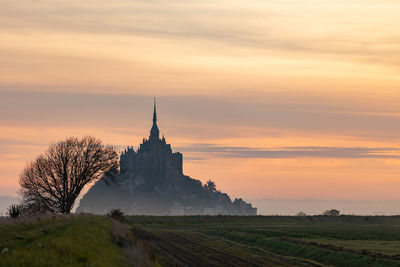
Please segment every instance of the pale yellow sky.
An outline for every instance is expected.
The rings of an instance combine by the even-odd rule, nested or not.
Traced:
[[[160,127],[173,147],[184,152],[186,174],[203,181],[214,179],[221,190],[235,196],[252,198],[400,199],[396,191],[400,186],[399,134],[400,130],[400,30],[399,1],[355,0],[242,1],[237,0],[213,1],[128,1],[0,0],[0,195],[16,195],[18,174],[26,162],[44,151],[49,143],[71,135],[79,136],[92,134],[120,147],[139,144],[151,125],[152,95],[159,97]]]

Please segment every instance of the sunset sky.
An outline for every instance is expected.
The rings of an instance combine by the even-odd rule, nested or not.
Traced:
[[[159,127],[174,150],[184,153],[184,173],[202,181],[214,180],[221,191],[247,199],[274,198],[294,199],[299,198],[369,200],[400,200],[400,4],[398,0],[279,0],[274,1],[256,0],[196,1],[90,0],[82,1],[60,0],[0,0],[0,195],[17,196],[19,174],[27,162],[46,150],[49,143],[71,136],[93,135],[122,149],[126,146],[138,146],[151,128],[153,96],[157,97]]]

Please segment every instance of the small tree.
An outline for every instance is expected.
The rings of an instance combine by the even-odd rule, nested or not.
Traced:
[[[21,172],[19,183],[22,189],[20,191],[25,204],[36,209],[53,213],[70,213],[76,199],[86,184],[99,179],[104,175],[116,171],[118,167],[118,155],[114,147],[103,145],[101,141],[93,137],[88,136],[81,139],[72,137],[49,146],[47,152],[39,156],[35,161],[28,163],[27,167]],[[114,177],[110,174],[109,178]]]
[[[24,214],[24,209],[23,205],[15,204],[13,204],[9,206],[7,210],[7,214],[9,217],[14,219],[19,217]]]
[[[332,210],[327,210],[323,212],[323,215],[326,216],[339,216],[340,212],[339,210],[335,209],[330,209]]]
[[[123,222],[125,217],[124,214],[121,210],[117,209],[112,209],[108,214],[109,217],[116,220]]]
[[[301,211],[297,213],[296,216],[303,217],[308,215],[305,213],[305,212]]]
[[[203,186],[205,190],[211,191],[212,192],[216,192],[217,190],[216,191],[216,186],[215,182],[214,182],[210,180],[209,181],[208,180],[204,186]]]

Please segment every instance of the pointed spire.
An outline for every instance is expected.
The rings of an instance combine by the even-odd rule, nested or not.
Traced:
[[[154,96],[154,104],[153,121],[153,125],[150,132],[150,139],[153,140],[158,140],[159,138],[159,130],[157,125],[157,121],[156,104],[156,100]]]
[[[153,123],[156,123],[157,121],[156,105],[156,99],[154,96],[154,106],[153,119]]]

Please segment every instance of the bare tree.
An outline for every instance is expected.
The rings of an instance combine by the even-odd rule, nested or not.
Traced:
[[[86,184],[99,179],[104,175],[112,179],[113,175],[105,175],[118,172],[118,154],[113,146],[106,146],[99,140],[93,137],[88,136],[81,139],[74,137],[50,145],[46,153],[42,154],[34,161],[30,162],[20,175],[19,183],[21,187],[20,192],[26,205],[39,207],[40,211],[45,211],[53,213],[70,213],[76,199]]]

